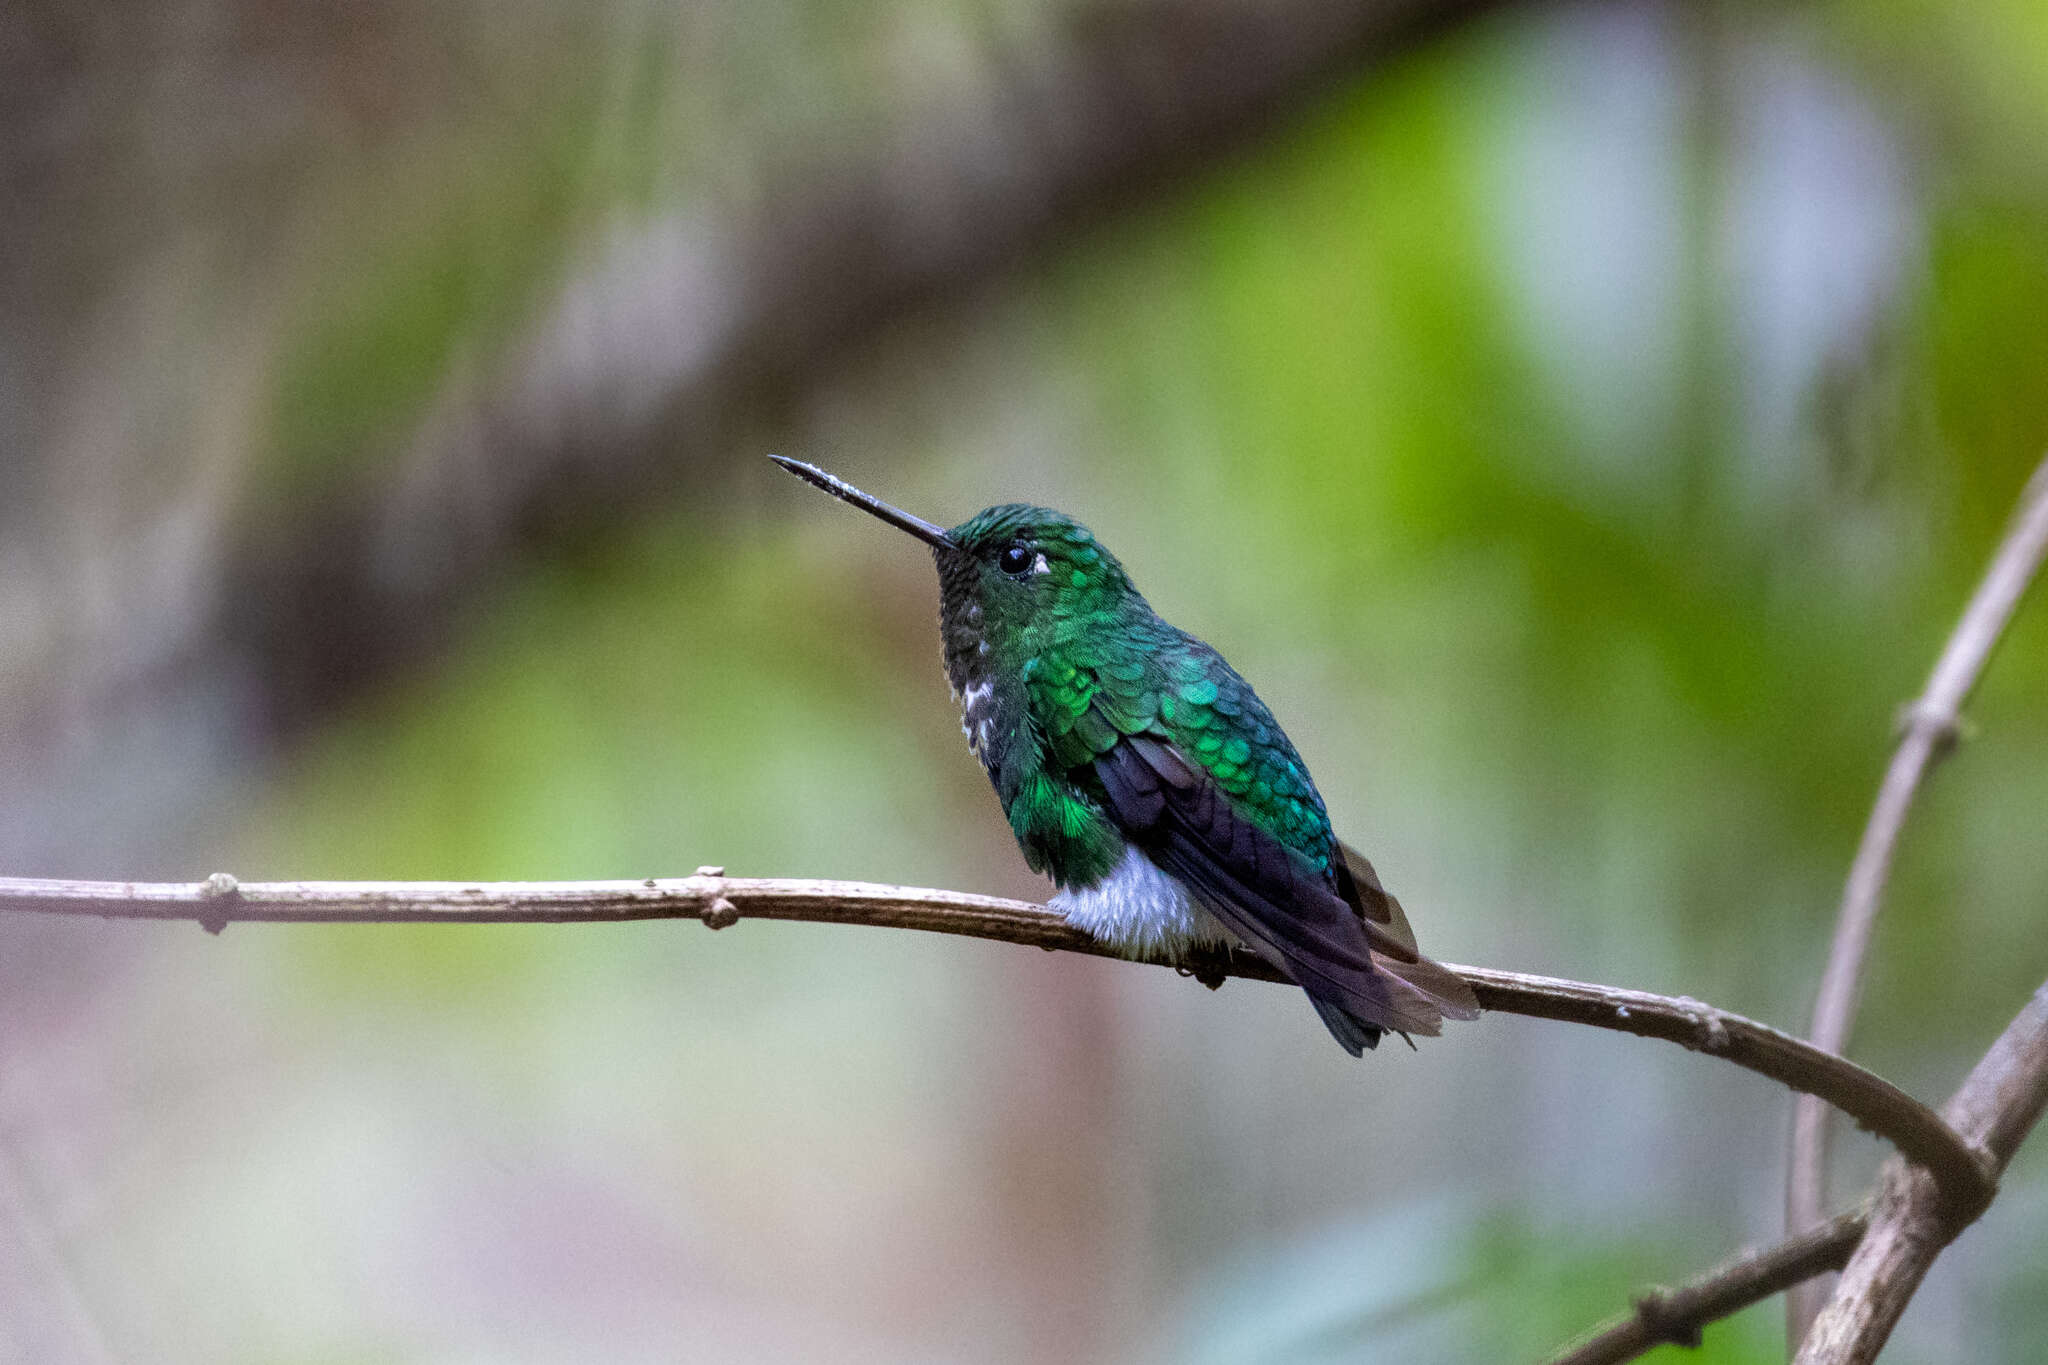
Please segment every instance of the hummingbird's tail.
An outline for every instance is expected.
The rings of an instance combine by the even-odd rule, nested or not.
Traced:
[[[1346,1010],[1342,1004],[1311,995],[1310,1000],[1328,1030],[1344,1049],[1355,1057],[1362,1056],[1364,1051],[1376,1048],[1383,1032],[1380,1027],[1361,1019]]]
[[[1412,960],[1372,950],[1373,988],[1368,998],[1375,1007],[1370,1013],[1362,1009],[1359,994],[1340,997],[1319,992],[1313,984],[1305,987],[1315,1009],[1332,1036],[1355,1057],[1375,1047],[1384,1031],[1398,1032],[1414,1046],[1409,1035],[1438,1036],[1444,1018],[1468,1020],[1478,1017],[1479,1007],[1467,982],[1439,964],[1418,955]]]
[[[1357,912],[1369,945],[1368,957],[1375,976],[1390,990],[1398,1017],[1426,1019],[1428,1027],[1415,1030],[1431,1037],[1439,1033],[1442,1019],[1471,1020],[1479,1018],[1480,1005],[1469,983],[1445,967],[1421,955],[1400,901],[1385,889],[1368,858],[1340,840],[1335,870],[1339,895]],[[1408,1035],[1404,1024],[1386,1019],[1361,1019],[1338,1004],[1315,1000],[1319,1013],[1339,1043],[1356,1052],[1353,1043],[1369,1033],[1363,1047],[1371,1047],[1385,1026]]]
[[[1370,955],[1375,967],[1421,997],[1440,1017],[1468,1021],[1479,1018],[1480,1007],[1470,984],[1461,977],[1433,960],[1418,955],[1412,958],[1394,956],[1374,949]]]

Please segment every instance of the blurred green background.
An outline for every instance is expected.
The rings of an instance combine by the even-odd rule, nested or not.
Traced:
[[[0,863],[10,874],[158,878],[564,878],[733,873],[860,878],[1037,897],[945,694],[925,555],[768,467],[769,449],[811,459],[942,524],[995,501],[1045,501],[1090,522],[1165,616],[1215,642],[1284,718],[1346,835],[1370,852],[1437,957],[1687,993],[1802,1031],[1841,883],[1890,741],[2048,438],[2048,11],[2033,0],[1606,4],[1144,0],[495,4],[383,0],[339,10],[184,0],[116,15],[57,0],[0,18]],[[812,926],[198,928],[0,919],[0,1362],[1445,1361],[1535,1359],[1573,1333],[1778,1228],[1787,1096],[1748,1074],[1658,1044],[1501,1016],[1351,1063],[1292,993],[971,942]],[[1938,1100],[2048,971],[2048,612],[2026,607],[1970,711],[1981,733],[1932,784],[1908,834],[1872,962],[1856,1056]],[[1887,1360],[2037,1361],[2048,1329],[2048,1145],[2037,1142],[1914,1303]],[[1710,1329],[1700,1362],[1781,1360],[1777,1302]],[[1883,1150],[1843,1133],[1835,1195],[1852,1198]]]

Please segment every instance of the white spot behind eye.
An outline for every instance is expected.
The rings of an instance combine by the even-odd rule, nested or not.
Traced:
[[[1035,575],[1049,572],[1049,565],[1045,555],[1040,551],[1034,558],[1030,571]]]

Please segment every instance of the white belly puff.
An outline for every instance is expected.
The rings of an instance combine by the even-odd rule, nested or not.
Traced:
[[[1178,958],[1196,944],[1228,945],[1233,940],[1223,926],[1195,902],[1183,886],[1132,845],[1127,845],[1124,857],[1106,877],[1090,888],[1069,888],[1054,895],[1048,904],[1062,913],[1068,922],[1128,955]]]

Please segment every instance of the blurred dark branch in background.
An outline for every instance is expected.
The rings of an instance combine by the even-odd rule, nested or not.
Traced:
[[[1962,726],[1961,710],[2048,552],[2048,458],[2044,458],[2025,487],[2008,531],[1937,662],[1923,693],[1904,713],[1904,732],[1889,766],[1847,878],[1829,958],[1816,1001],[1810,1037],[1814,1046],[1839,1055],[1846,1050],[1859,992],[1862,968],[1899,839],[1923,778],[1956,746]],[[1809,1227],[1820,1220],[1826,1192],[1828,1115],[1818,1103],[1803,1098],[1796,1101],[1787,1178],[1787,1229]],[[1788,1341],[1796,1348],[1821,1307],[1820,1285],[1796,1288],[1787,1299]]]
[[[1119,957],[1056,913],[1033,903],[941,891],[833,881],[729,878],[709,867],[686,879],[621,882],[497,883],[238,882],[222,873],[200,883],[132,883],[0,878],[0,911],[56,913],[107,918],[193,920],[215,931],[237,922],[380,923],[582,923],[691,917],[723,929],[742,917],[925,930],[1107,957]],[[1774,1029],[1693,999],[1499,970],[1453,966],[1472,985],[1485,1009],[1654,1037],[1721,1058],[1834,1105],[1924,1167],[1956,1208],[1981,1210],[1996,1190],[1988,1159],[1926,1107],[1880,1077]],[[1230,975],[1270,981],[1288,980],[1262,959],[1234,953]]]
[[[398,479],[375,478],[249,527],[217,593],[228,658],[260,695],[275,734],[289,734],[334,702],[440,643],[457,608],[507,560],[616,523],[620,509],[711,483],[750,428],[794,404],[823,371],[890,322],[967,293],[1055,239],[1199,172],[1367,66],[1414,47],[1441,29],[1493,8],[1500,0],[1313,0],[1254,5],[1159,0],[1080,11],[1046,49],[1021,54],[1004,79],[969,100],[932,101],[892,138],[844,161],[796,168],[726,211],[698,204],[644,227],[636,240],[562,291],[560,306],[493,372],[428,415]]]

